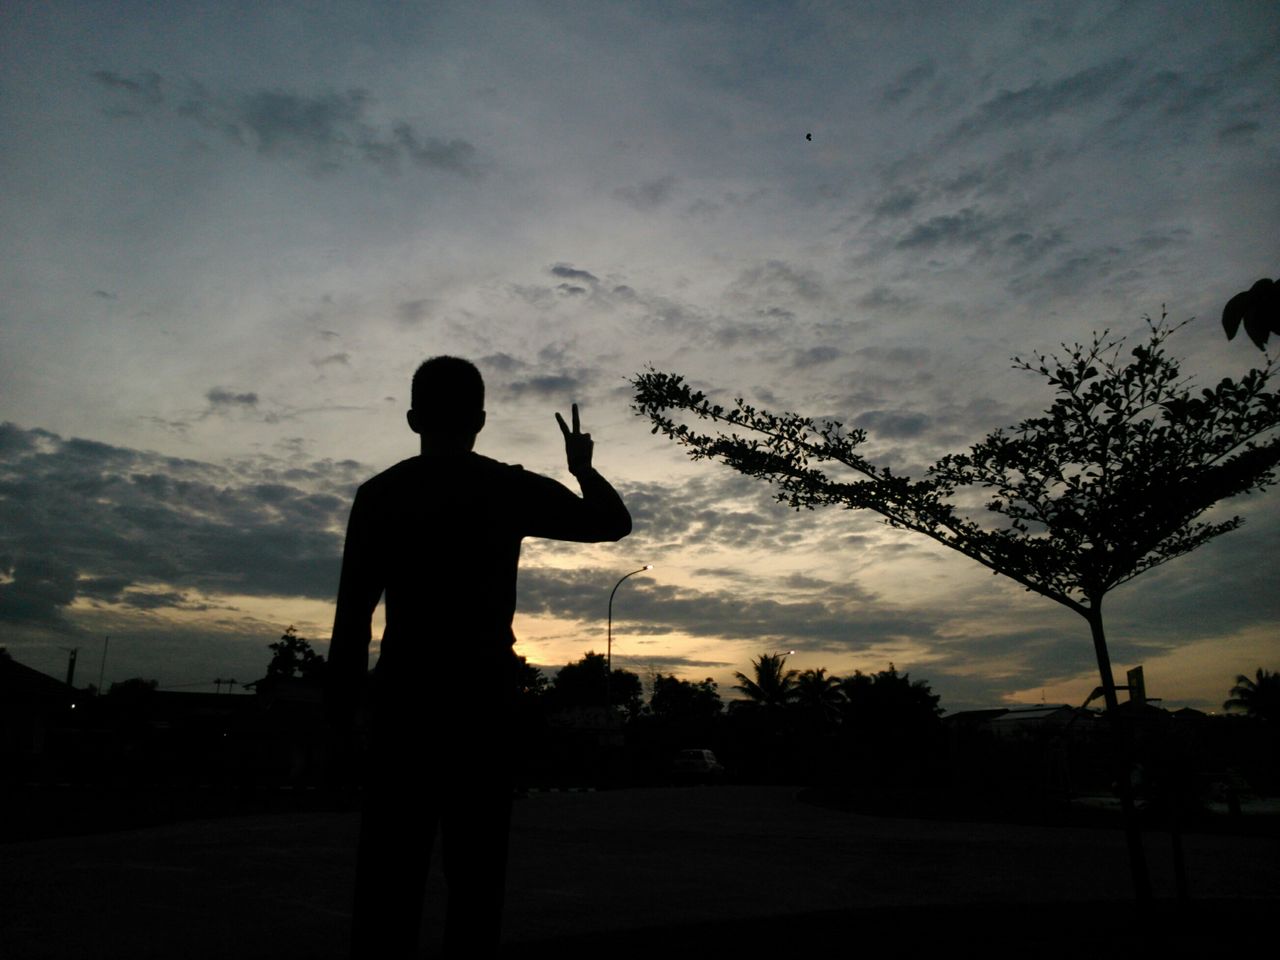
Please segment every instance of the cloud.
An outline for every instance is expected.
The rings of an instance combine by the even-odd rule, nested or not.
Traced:
[[[1134,69],[1134,63],[1126,58],[1118,58],[1095,66],[1086,68],[1061,79],[1047,82],[1038,80],[1017,90],[1004,90],[987,100],[975,111],[954,127],[951,133],[951,139],[966,139],[980,136],[992,130],[1006,131],[1029,123],[1042,122],[1057,114],[1068,111],[1078,111],[1090,106],[1116,91],[1119,85]]]
[[[577,395],[585,388],[586,382],[583,376],[565,373],[532,377],[507,383],[503,388],[508,393],[516,398],[533,397],[552,399],[562,399],[567,396]]]
[[[896,247],[901,250],[917,250],[926,251],[945,246],[968,246],[981,245],[1002,227],[1004,218],[996,217],[972,208],[965,208],[955,213],[935,216],[922,223],[918,223],[897,241]]]
[[[729,640],[802,642],[808,649],[848,653],[867,648],[891,638],[925,638],[933,635],[933,625],[915,614],[863,603],[852,590],[853,598],[836,595],[798,599],[775,599],[766,595],[743,596],[736,591],[710,591],[672,585],[638,577],[631,582],[624,610],[615,611],[615,624],[624,624],[629,635],[658,635],[678,632],[694,636]],[[614,569],[572,570],[525,568],[520,575],[520,603],[522,612],[584,622],[598,621],[598,596],[607,594],[616,578]]]
[[[612,193],[615,198],[642,212],[653,210],[665,203],[671,196],[677,181],[674,176],[666,175],[650,181],[646,181],[636,185],[616,188]]]
[[[1156,108],[1170,115],[1194,113],[1203,105],[1218,98],[1221,92],[1221,77],[1213,76],[1203,79],[1193,78],[1183,71],[1169,70],[1159,70],[1142,78],[1133,90],[1122,99],[1123,105],[1132,110]]]
[[[101,70],[90,74],[98,83],[107,88],[122,94],[128,99],[147,106],[157,106],[163,102],[164,98],[162,87],[163,81],[160,75],[152,71],[145,71],[132,78],[111,71]]]
[[[1238,144],[1246,145],[1254,143],[1254,135],[1262,128],[1259,123],[1252,121],[1242,121],[1225,126],[1217,132],[1218,141],[1225,144]]]
[[[415,299],[397,304],[395,310],[398,321],[407,326],[417,326],[425,319],[429,317],[432,309],[435,305],[434,301],[430,299]]]
[[[918,90],[926,83],[934,78],[936,74],[936,66],[930,59],[917,64],[898,76],[893,82],[886,87],[882,94],[882,100],[888,104],[896,104],[909,97]]]
[[[853,421],[855,426],[865,429],[879,436],[894,439],[907,439],[917,437],[923,434],[930,423],[930,418],[923,413],[903,411],[872,410],[859,415]]]
[[[500,352],[482,357],[477,361],[477,365],[486,370],[490,370],[503,374],[508,374],[528,366],[525,362],[506,353]]]
[[[19,555],[19,559],[10,567],[4,580],[0,582],[0,622],[15,623],[34,623],[63,628],[68,627],[63,611],[74,601],[76,594],[76,575],[73,567],[49,555]]]
[[[745,297],[783,299],[796,298],[811,302],[819,300],[824,294],[824,288],[817,273],[809,269],[793,266],[783,260],[771,259],[762,264],[742,271],[730,287],[730,294],[739,298]]]
[[[447,141],[434,137],[421,138],[408,123],[401,121],[394,125],[394,141],[415,165],[424,169],[439,169],[470,177],[480,175],[476,148],[468,141],[456,138]],[[370,140],[373,150],[386,151],[386,145]]]
[[[877,202],[872,208],[873,215],[879,218],[888,218],[904,216],[916,208],[922,197],[921,193],[918,189],[901,187],[895,189],[885,197]]]
[[[212,387],[205,395],[211,409],[216,410],[227,408],[253,408],[257,406],[259,399],[256,392],[248,392],[238,393],[219,387]]]
[[[1051,229],[1038,235],[1027,231],[1019,231],[1006,237],[1003,243],[1005,249],[1013,253],[1023,262],[1030,262],[1038,260],[1050,251],[1066,243],[1066,239],[1061,230]]]
[[[829,363],[841,356],[841,351],[837,348],[825,345],[819,345],[802,350],[796,351],[792,357],[792,367],[800,369],[804,369]]]
[[[77,597],[147,609],[188,605],[188,592],[333,598],[346,518],[355,484],[364,479],[365,469],[351,461],[286,464],[265,457],[219,465],[179,459],[6,425],[0,435],[0,486],[0,556],[11,558],[0,591],[0,620],[59,624]]]
[[[404,164],[469,177],[479,176],[482,169],[475,146],[465,139],[425,136],[403,119],[382,123],[375,120],[371,94],[361,89],[304,93],[278,89],[262,89],[239,93],[214,93],[195,81],[174,85],[150,70],[132,77],[102,69],[91,76],[127,106],[109,111],[114,115],[136,115],[142,111],[157,113],[166,111],[221,136],[227,142],[249,149],[264,157],[302,159],[316,172],[330,171],[363,162],[389,173],[398,172]]]
[[[121,602],[126,606],[142,610],[151,610],[169,608],[191,608],[187,603],[187,595],[177,591],[159,591],[131,590],[120,597]],[[203,605],[197,605],[197,609],[204,609]]]
[[[890,364],[911,367],[918,367],[927,362],[931,356],[931,351],[925,347],[887,346],[873,346],[860,349],[855,353],[858,357],[867,359],[876,364]]]
[[[747,550],[780,553],[804,541],[812,544],[823,537],[822,518],[815,514],[809,523],[797,525],[793,510],[775,500],[775,490],[766,484],[721,468],[679,484],[619,482],[617,486],[632,515],[635,529],[627,541],[636,552],[652,559],[668,552],[707,549]]]
[[[584,281],[594,284],[598,282],[598,278],[588,271],[575,268],[568,264],[559,263],[548,269],[552,275],[563,279]]]
[[[885,285],[877,285],[860,297],[857,302],[859,306],[872,310],[887,309],[898,310],[910,305],[912,302],[911,298]]]

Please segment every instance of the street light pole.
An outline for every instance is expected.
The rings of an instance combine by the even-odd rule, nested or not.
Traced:
[[[653,566],[648,564],[643,567],[627,574],[618,580],[611,592],[608,604],[607,648],[605,694],[606,718],[611,715],[611,693],[610,689],[611,679],[612,611],[613,599],[622,583],[634,575],[651,570]]]

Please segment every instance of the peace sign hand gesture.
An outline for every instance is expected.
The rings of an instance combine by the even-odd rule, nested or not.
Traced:
[[[561,416],[557,411],[555,416],[565,441],[566,456],[570,473],[576,476],[592,470],[593,443],[590,434],[581,433],[578,407],[576,403],[571,407],[572,431]]]

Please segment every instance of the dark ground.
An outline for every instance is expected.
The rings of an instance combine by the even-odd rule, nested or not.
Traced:
[[[1145,916],[1133,909],[1122,837],[1110,830],[873,817],[797,801],[794,788],[726,786],[533,795],[515,805],[504,956],[682,956],[729,950],[742,953],[874,950],[877,955],[967,949],[1052,956],[1198,955],[1266,945],[1280,901],[1280,842],[1274,838],[1189,834],[1186,845],[1192,903],[1174,903],[1169,837],[1153,831],[1146,837],[1157,901]],[[344,958],[357,819],[354,814],[310,811],[207,820],[88,836],[20,841],[0,845],[0,958],[130,958],[230,959]],[[433,866],[425,943],[433,943],[442,906],[442,883]]]

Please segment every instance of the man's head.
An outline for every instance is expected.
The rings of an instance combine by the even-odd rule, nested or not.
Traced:
[[[485,422],[483,379],[478,369],[469,361],[451,356],[436,356],[422,363],[412,377],[411,408],[406,414],[411,429],[422,436],[424,449],[429,445],[438,449],[471,449],[478,434]]]

